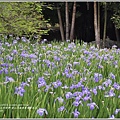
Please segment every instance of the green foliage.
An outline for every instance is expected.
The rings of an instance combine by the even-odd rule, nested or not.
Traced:
[[[111,17],[111,19],[115,25],[115,26],[118,30],[120,27],[120,4],[116,2],[117,3],[108,3],[108,9],[113,13]]]
[[[31,34],[35,33],[39,35],[43,34],[47,32],[46,30],[40,30],[45,26],[46,26],[48,21],[45,20],[43,15],[42,12],[42,7],[43,3],[35,2],[11,2],[7,3],[1,2],[0,5],[0,12],[1,10],[0,19],[0,33],[11,34],[19,35],[26,34]]]
[[[120,29],[120,15],[117,15],[115,13],[111,19],[115,25],[116,28],[119,29]]]

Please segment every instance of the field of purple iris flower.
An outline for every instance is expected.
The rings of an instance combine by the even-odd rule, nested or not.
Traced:
[[[46,44],[44,42],[41,44],[36,43],[31,45],[30,41],[23,37],[20,43],[16,38],[12,43],[6,42],[4,43],[0,42],[0,118],[75,118],[120,118],[120,54],[120,49],[116,49],[114,46],[112,49],[98,49],[93,46],[88,46],[84,42],[82,46],[78,43],[66,42]]]

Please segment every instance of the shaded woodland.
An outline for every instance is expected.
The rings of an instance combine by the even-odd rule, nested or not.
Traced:
[[[32,39],[38,37],[36,38],[40,40],[42,39],[46,39],[49,41],[58,40],[56,41],[72,40],[70,41],[81,40],[87,42],[96,41],[96,44],[100,45],[100,40],[106,41],[104,40],[108,39],[120,42],[120,3],[114,2],[25,2],[19,3],[21,2],[16,2],[12,3],[12,2],[7,3],[1,2],[0,5],[1,14],[0,15],[0,33],[3,34],[8,35],[13,34],[16,36],[21,36],[25,35]]]
[[[113,21],[112,18],[116,13],[116,20],[119,15],[119,7],[120,4],[116,2],[114,3],[107,2],[101,3],[103,2],[98,3],[98,2],[96,3],[97,15],[100,22],[99,28],[100,32],[99,38],[103,40],[104,39],[109,39],[115,41],[120,41],[120,31],[118,26],[119,22],[119,19],[115,21],[117,21],[118,22]],[[76,13],[74,31],[74,35],[73,39],[78,39],[87,42],[95,41],[96,40],[95,35],[94,18],[94,2],[77,2],[76,5]],[[57,12],[55,7],[54,6],[54,10],[48,10],[48,12],[46,12],[46,10],[47,9],[43,10],[44,16],[47,20],[49,18],[51,23],[54,25],[56,23],[60,23],[57,21],[59,21],[57,17],[55,20],[55,16],[57,16]],[[43,38],[47,38],[49,40],[54,40],[52,39],[61,40],[60,29],[54,28],[49,31],[49,35],[45,36],[43,36]],[[66,20],[65,13],[65,3],[53,3],[54,5],[55,6],[59,5],[61,12],[61,17],[63,22],[64,36],[66,33],[66,28],[65,18]],[[69,7],[69,26],[71,26],[72,17],[73,7],[73,3],[70,2],[68,3]],[[69,31],[70,33],[70,29],[69,27]],[[98,23],[98,20],[97,21]]]

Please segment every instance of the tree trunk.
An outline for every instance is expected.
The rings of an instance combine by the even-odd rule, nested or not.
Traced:
[[[100,3],[98,1],[98,38],[100,38]]]
[[[66,40],[65,39],[64,36],[64,32],[62,22],[60,11],[60,9],[61,8],[57,7],[58,18],[59,20],[60,30],[62,41]]]
[[[71,42],[72,41],[74,37],[74,31],[75,21],[76,9],[76,2],[74,2],[73,8],[72,21],[71,25],[70,38]]]
[[[89,10],[89,2],[85,3],[87,4],[87,10]]]
[[[115,30],[117,42],[120,42],[119,31],[115,26]]]
[[[100,39],[98,34],[98,30],[97,19],[97,6],[95,1],[94,3],[94,27],[95,33],[95,37],[97,48],[100,48]]]
[[[68,3],[67,1],[65,7],[66,19],[66,40],[69,40],[69,14]]]
[[[106,35],[106,31],[107,19],[107,3],[105,1],[105,5],[104,18],[104,27],[103,40],[103,47],[105,47],[105,43]]]

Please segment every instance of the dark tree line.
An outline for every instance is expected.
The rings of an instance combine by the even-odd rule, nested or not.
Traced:
[[[54,7],[55,8],[56,4],[57,4],[57,8],[59,8],[58,12],[57,10],[57,14],[55,13],[56,9],[52,10],[51,12],[56,15],[58,14],[58,17],[59,19],[53,22],[59,23],[61,37],[62,41],[69,39],[72,41],[74,39],[81,39],[88,42],[93,41],[95,40],[98,47],[99,47],[101,39],[103,40],[103,47],[105,41],[108,37],[113,40],[120,41],[119,36],[120,20],[119,18],[120,14],[119,10],[120,4],[115,2],[73,2],[63,2],[61,3],[49,3],[47,4],[52,4]],[[46,14],[45,10],[44,13],[45,14]],[[51,20],[54,19],[53,17]],[[50,13],[50,11],[48,12],[49,13]]]

